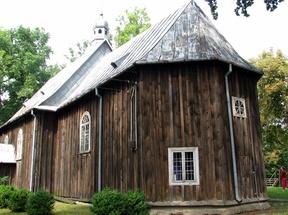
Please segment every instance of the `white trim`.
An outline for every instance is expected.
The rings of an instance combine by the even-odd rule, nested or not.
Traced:
[[[169,180],[169,184],[170,186],[183,185],[198,185],[200,184],[199,169],[199,162],[198,147],[172,147],[168,148],[168,160]],[[173,153],[175,153],[176,152],[180,152],[182,156],[181,158],[182,160],[181,164],[182,166],[182,181],[174,181],[173,176]],[[186,171],[185,170],[185,153],[188,152],[192,152],[193,154],[194,175],[194,180],[185,180]]]
[[[22,159],[23,147],[23,130],[21,127],[18,131],[17,139],[16,154],[16,161],[20,160]]]
[[[80,120],[79,133],[79,152],[81,153],[85,153],[90,152],[91,148],[91,117],[89,112],[87,111],[83,113]],[[82,131],[81,129],[82,127],[87,125],[87,124],[89,125],[88,138],[88,150],[85,150],[85,132],[84,135],[84,150],[81,150],[81,143]],[[85,116],[88,116],[89,121],[85,123],[82,123],[82,121]]]
[[[232,106],[233,116],[242,118],[246,118],[247,116],[246,112],[246,108],[245,99],[243,98],[237,97],[233,97],[232,95]],[[237,112],[235,103],[237,102],[237,101],[242,103],[243,105],[243,114]]]

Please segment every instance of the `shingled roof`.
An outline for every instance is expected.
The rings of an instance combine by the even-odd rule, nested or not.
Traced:
[[[66,68],[58,75],[50,80],[27,102],[28,106],[16,113],[8,122],[11,122],[33,108],[45,110],[56,111],[61,108],[76,100],[87,93],[137,64],[165,63],[170,62],[218,60],[223,62],[227,62],[252,72],[261,73],[241,57],[218,31],[209,19],[193,0],[186,4],[164,19],[159,23],[151,27],[112,52],[107,54],[103,52],[98,58],[89,56],[99,49],[100,43],[91,49],[92,51],[86,54],[84,60],[82,58],[77,61],[75,69],[68,69],[69,77],[74,74],[77,69],[84,66],[87,72],[77,73],[78,81],[70,81],[66,78],[59,83],[58,82],[60,76],[66,76]],[[57,81],[57,90],[49,91],[48,95],[45,91]],[[47,96],[41,96],[41,99],[36,99],[42,92]],[[92,59],[87,63],[87,58]]]

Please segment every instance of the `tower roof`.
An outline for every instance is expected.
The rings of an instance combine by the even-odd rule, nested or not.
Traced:
[[[104,15],[102,11],[99,15],[99,16],[96,21],[94,28],[94,29],[96,28],[100,28],[105,27],[103,28],[109,29],[108,22],[104,19]]]

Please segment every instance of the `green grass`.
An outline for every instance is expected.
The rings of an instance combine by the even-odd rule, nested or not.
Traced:
[[[54,215],[92,215],[92,212],[90,212],[90,209],[89,205],[85,204],[81,205],[61,203],[60,202],[56,202],[55,205],[53,212]],[[14,213],[7,209],[0,209],[0,215],[5,215],[3,214],[12,215],[27,215],[27,213]]]
[[[93,215],[90,211],[90,206],[87,204],[80,205],[78,204],[69,204],[57,202],[56,201],[55,206],[53,212],[54,215]],[[246,213],[248,214],[259,215],[288,215],[288,202],[271,202],[271,209],[267,211],[262,211],[250,213]],[[282,188],[274,187],[268,187],[267,192],[268,190],[268,195],[270,198],[279,199],[287,199],[288,201],[288,190],[282,191]],[[27,213],[14,213],[7,209],[0,209],[0,215],[5,215],[3,214],[12,215],[27,215]]]
[[[281,187],[267,187],[267,193],[269,198],[274,199],[287,199],[288,201],[288,189],[283,190]]]

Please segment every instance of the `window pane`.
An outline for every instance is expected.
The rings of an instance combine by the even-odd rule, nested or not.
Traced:
[[[195,179],[194,175],[194,171],[193,156],[193,152],[185,152],[185,168],[186,180],[193,180]]]
[[[80,145],[80,150],[81,152],[84,151],[84,137],[85,133],[84,135],[85,131],[85,126],[81,126],[81,130]]]
[[[182,156],[181,152],[174,152],[173,155],[173,177],[174,181],[181,181],[182,179]]]
[[[82,124],[87,123],[89,122],[89,118],[88,115],[84,115],[82,119],[82,123],[81,121]]]

